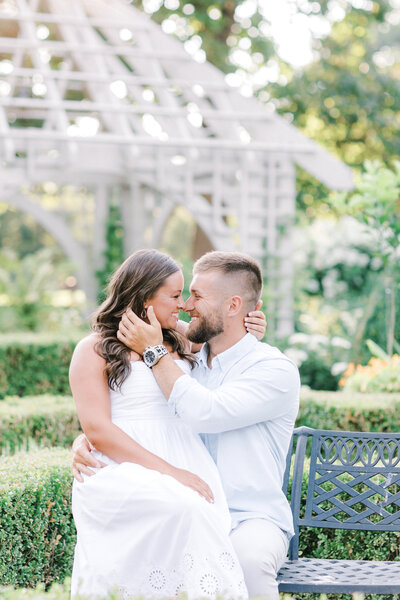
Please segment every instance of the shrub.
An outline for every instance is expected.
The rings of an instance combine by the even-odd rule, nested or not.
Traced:
[[[376,431],[389,432],[398,431],[399,427],[400,401],[400,394],[367,394],[361,393],[316,391],[302,388],[299,415],[295,426],[305,425],[313,428],[322,429],[357,431]]]
[[[78,339],[76,335],[64,340],[58,340],[53,336],[40,336],[36,335],[26,336],[1,336],[0,341],[0,398],[7,396],[24,396],[48,393],[57,394],[66,394],[70,393],[68,378],[69,365],[72,353]]]
[[[55,584],[49,589],[46,591],[44,584],[39,584],[35,589],[22,588],[16,589],[10,586],[4,587],[0,587],[0,598],[3,600],[70,600],[70,596],[69,585]]]
[[[31,587],[41,582],[47,586],[53,582],[62,581],[71,573],[75,535],[75,531],[70,508],[71,486],[70,453],[65,450],[56,449],[36,451],[31,453],[19,453],[12,457],[0,459],[0,585],[26,586]]]
[[[33,442],[35,446],[70,446],[80,429],[78,417],[71,396],[57,396],[44,395],[40,396],[19,398],[15,397],[7,398],[0,403],[0,451],[12,453],[22,449],[28,450]]]
[[[31,446],[62,446],[69,447],[80,430],[79,422],[72,398],[68,396],[57,396],[44,395],[20,398],[16,397],[7,398],[0,403],[0,452],[12,453],[22,449],[28,450]],[[400,411],[400,394],[369,394],[341,392],[316,391],[303,387],[301,391],[300,411],[296,422],[297,426],[304,425],[319,429],[334,429],[354,431],[397,431]]]
[[[64,450],[54,449],[20,453],[11,458],[0,460],[0,586],[12,586],[34,587],[41,583],[48,587],[54,582],[63,582],[71,573],[75,540],[75,532],[70,505],[71,492],[70,453]],[[399,560],[400,532],[382,532],[378,533],[359,531],[303,528],[300,537],[300,555],[330,558],[346,558],[380,560]],[[18,600],[10,589],[6,600]],[[303,481],[303,499],[306,495],[306,475]],[[64,600],[63,588],[53,588],[59,590],[60,599]],[[37,598],[42,600],[42,591],[40,587]],[[52,596],[46,598],[53,600]]]
[[[400,392],[400,357],[396,354],[386,360],[372,356],[366,366],[349,364],[342,378],[339,383],[346,391],[369,392],[386,392],[391,393],[396,392]]]

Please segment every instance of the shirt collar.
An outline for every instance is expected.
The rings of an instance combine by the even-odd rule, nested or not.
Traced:
[[[256,337],[252,334],[248,333],[235,344],[223,352],[217,355],[212,361],[213,365],[218,364],[221,369],[225,369],[235,362],[241,357],[249,352],[258,343]],[[209,351],[209,347],[208,343],[204,343],[198,355],[198,359],[200,364],[208,368],[207,362]]]

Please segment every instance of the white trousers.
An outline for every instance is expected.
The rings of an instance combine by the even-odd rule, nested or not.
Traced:
[[[279,595],[276,575],[286,558],[289,544],[286,534],[276,525],[264,519],[249,519],[239,524],[237,528],[233,530],[230,537],[242,568],[250,599],[257,597],[266,600],[278,600]]]

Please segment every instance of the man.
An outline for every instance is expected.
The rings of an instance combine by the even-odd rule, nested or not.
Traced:
[[[199,363],[190,376],[183,373],[162,345],[161,328],[151,307],[148,311],[149,325],[130,311],[122,318],[118,338],[143,356],[145,363],[151,368],[160,388],[178,416],[202,436],[219,470],[232,517],[231,539],[243,569],[250,597],[260,597],[278,600],[276,574],[285,559],[293,527],[290,508],[281,488],[287,453],[298,409],[299,377],[297,367],[277,349],[260,342],[245,330],[243,323],[246,314],[256,306],[261,294],[262,276],[257,262],[249,256],[234,252],[210,252],[195,262],[189,298],[184,308],[192,317],[186,334],[193,343],[205,343],[198,356]]]

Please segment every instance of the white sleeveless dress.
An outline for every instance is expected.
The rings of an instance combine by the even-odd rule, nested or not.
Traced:
[[[106,596],[110,590],[118,590],[124,598],[171,598],[185,594],[189,598],[215,598],[218,594],[228,598],[248,598],[242,571],[228,536],[230,529],[230,516],[216,466],[198,435],[173,414],[154,378],[150,369],[142,362],[132,362],[130,374],[119,391],[110,390],[112,421],[142,446],[175,466],[195,473],[209,484],[216,501],[212,505],[190,488],[181,484],[174,478],[129,462],[118,464],[98,451],[96,457],[108,464],[82,483],[73,481],[72,508],[77,531],[77,539],[71,585],[71,594],[99,598]],[[180,367],[189,372],[190,368],[185,361],[177,361]]]

